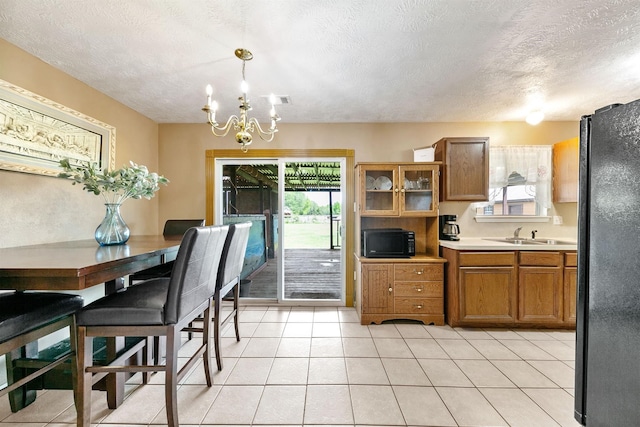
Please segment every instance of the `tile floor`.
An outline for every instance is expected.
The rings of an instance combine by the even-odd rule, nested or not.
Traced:
[[[197,366],[184,380],[179,391],[179,410],[181,426],[257,425],[426,426],[579,426],[573,419],[574,351],[575,333],[568,331],[465,329],[402,323],[364,326],[359,324],[356,312],[350,308],[247,306],[241,312],[241,342],[236,342],[229,327],[224,331],[223,346],[224,368],[216,374],[212,388],[206,388],[201,366]],[[93,391],[93,422],[102,427],[166,426],[162,374],[155,374],[150,385],[138,386],[139,377],[133,377],[127,387],[127,398],[118,410],[107,409],[104,392]],[[41,391],[35,403],[16,414],[11,414],[6,397],[0,401],[0,427],[59,427],[75,425],[75,412],[71,391]]]

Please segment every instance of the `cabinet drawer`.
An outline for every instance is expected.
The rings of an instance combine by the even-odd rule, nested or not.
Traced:
[[[403,264],[396,264],[394,268],[394,277],[395,281],[424,281],[443,280],[443,264],[423,264],[405,263]]]
[[[478,266],[482,267],[497,266],[514,266],[516,259],[515,252],[461,252],[459,255],[459,266]]]
[[[409,282],[395,283],[394,285],[395,297],[438,297],[442,299],[444,290],[443,283],[442,281],[425,281],[421,282]]]
[[[548,266],[562,266],[562,254],[559,252],[535,251],[528,252],[522,251],[520,253],[520,265]]]
[[[577,265],[577,253],[565,253],[565,266],[568,267],[576,267]]]
[[[394,312],[397,314],[407,313],[408,314],[442,314],[444,311],[444,305],[443,298],[395,298],[395,308]]]

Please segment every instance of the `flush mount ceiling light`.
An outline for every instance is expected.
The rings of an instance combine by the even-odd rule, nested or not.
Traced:
[[[227,135],[232,128],[236,131],[235,140],[241,145],[241,149],[244,153],[248,151],[248,147],[252,142],[252,133],[256,132],[261,139],[268,142],[272,141],[277,131],[276,123],[280,119],[275,110],[275,106],[277,99],[272,93],[268,99],[271,105],[270,116],[271,124],[268,130],[263,130],[258,121],[254,118],[249,118],[248,113],[251,109],[250,102],[247,97],[248,85],[245,79],[245,66],[246,62],[252,59],[253,55],[249,50],[242,48],[235,49],[235,56],[242,61],[242,75],[241,90],[242,94],[238,99],[240,102],[240,112],[239,117],[235,115],[230,116],[225,125],[221,127],[216,121],[216,113],[218,106],[217,102],[212,99],[213,88],[209,84],[206,89],[207,99],[207,104],[201,109],[207,114],[208,122],[211,126],[211,130],[214,135],[218,137],[223,137]]]
[[[526,118],[526,122],[531,125],[538,125],[544,118],[544,113],[541,111],[532,111]]]

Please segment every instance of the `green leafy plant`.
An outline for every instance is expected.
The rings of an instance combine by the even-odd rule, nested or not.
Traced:
[[[159,189],[160,184],[167,185],[169,180],[155,173],[149,172],[146,166],[130,162],[130,166],[125,166],[120,169],[110,171],[106,169],[100,172],[96,163],[84,162],[77,165],[70,163],[69,159],[62,159],[59,165],[65,170],[57,175],[60,177],[73,179],[73,185],[82,184],[85,190],[96,195],[102,195],[107,204],[120,204],[129,198],[138,199],[151,199]]]

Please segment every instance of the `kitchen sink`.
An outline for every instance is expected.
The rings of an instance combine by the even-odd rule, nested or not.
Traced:
[[[566,241],[562,240],[550,239],[541,238],[533,239],[525,239],[509,237],[510,238],[484,239],[485,240],[494,241],[504,243],[508,243],[516,245],[575,245],[575,242]]]
[[[510,243],[515,245],[530,244],[534,245],[539,244],[537,240],[509,238],[498,238],[494,239],[483,239],[485,240],[498,242],[503,243]]]
[[[568,241],[553,239],[535,239],[535,242],[542,243],[540,244],[557,245],[574,245],[577,243],[575,242]]]

